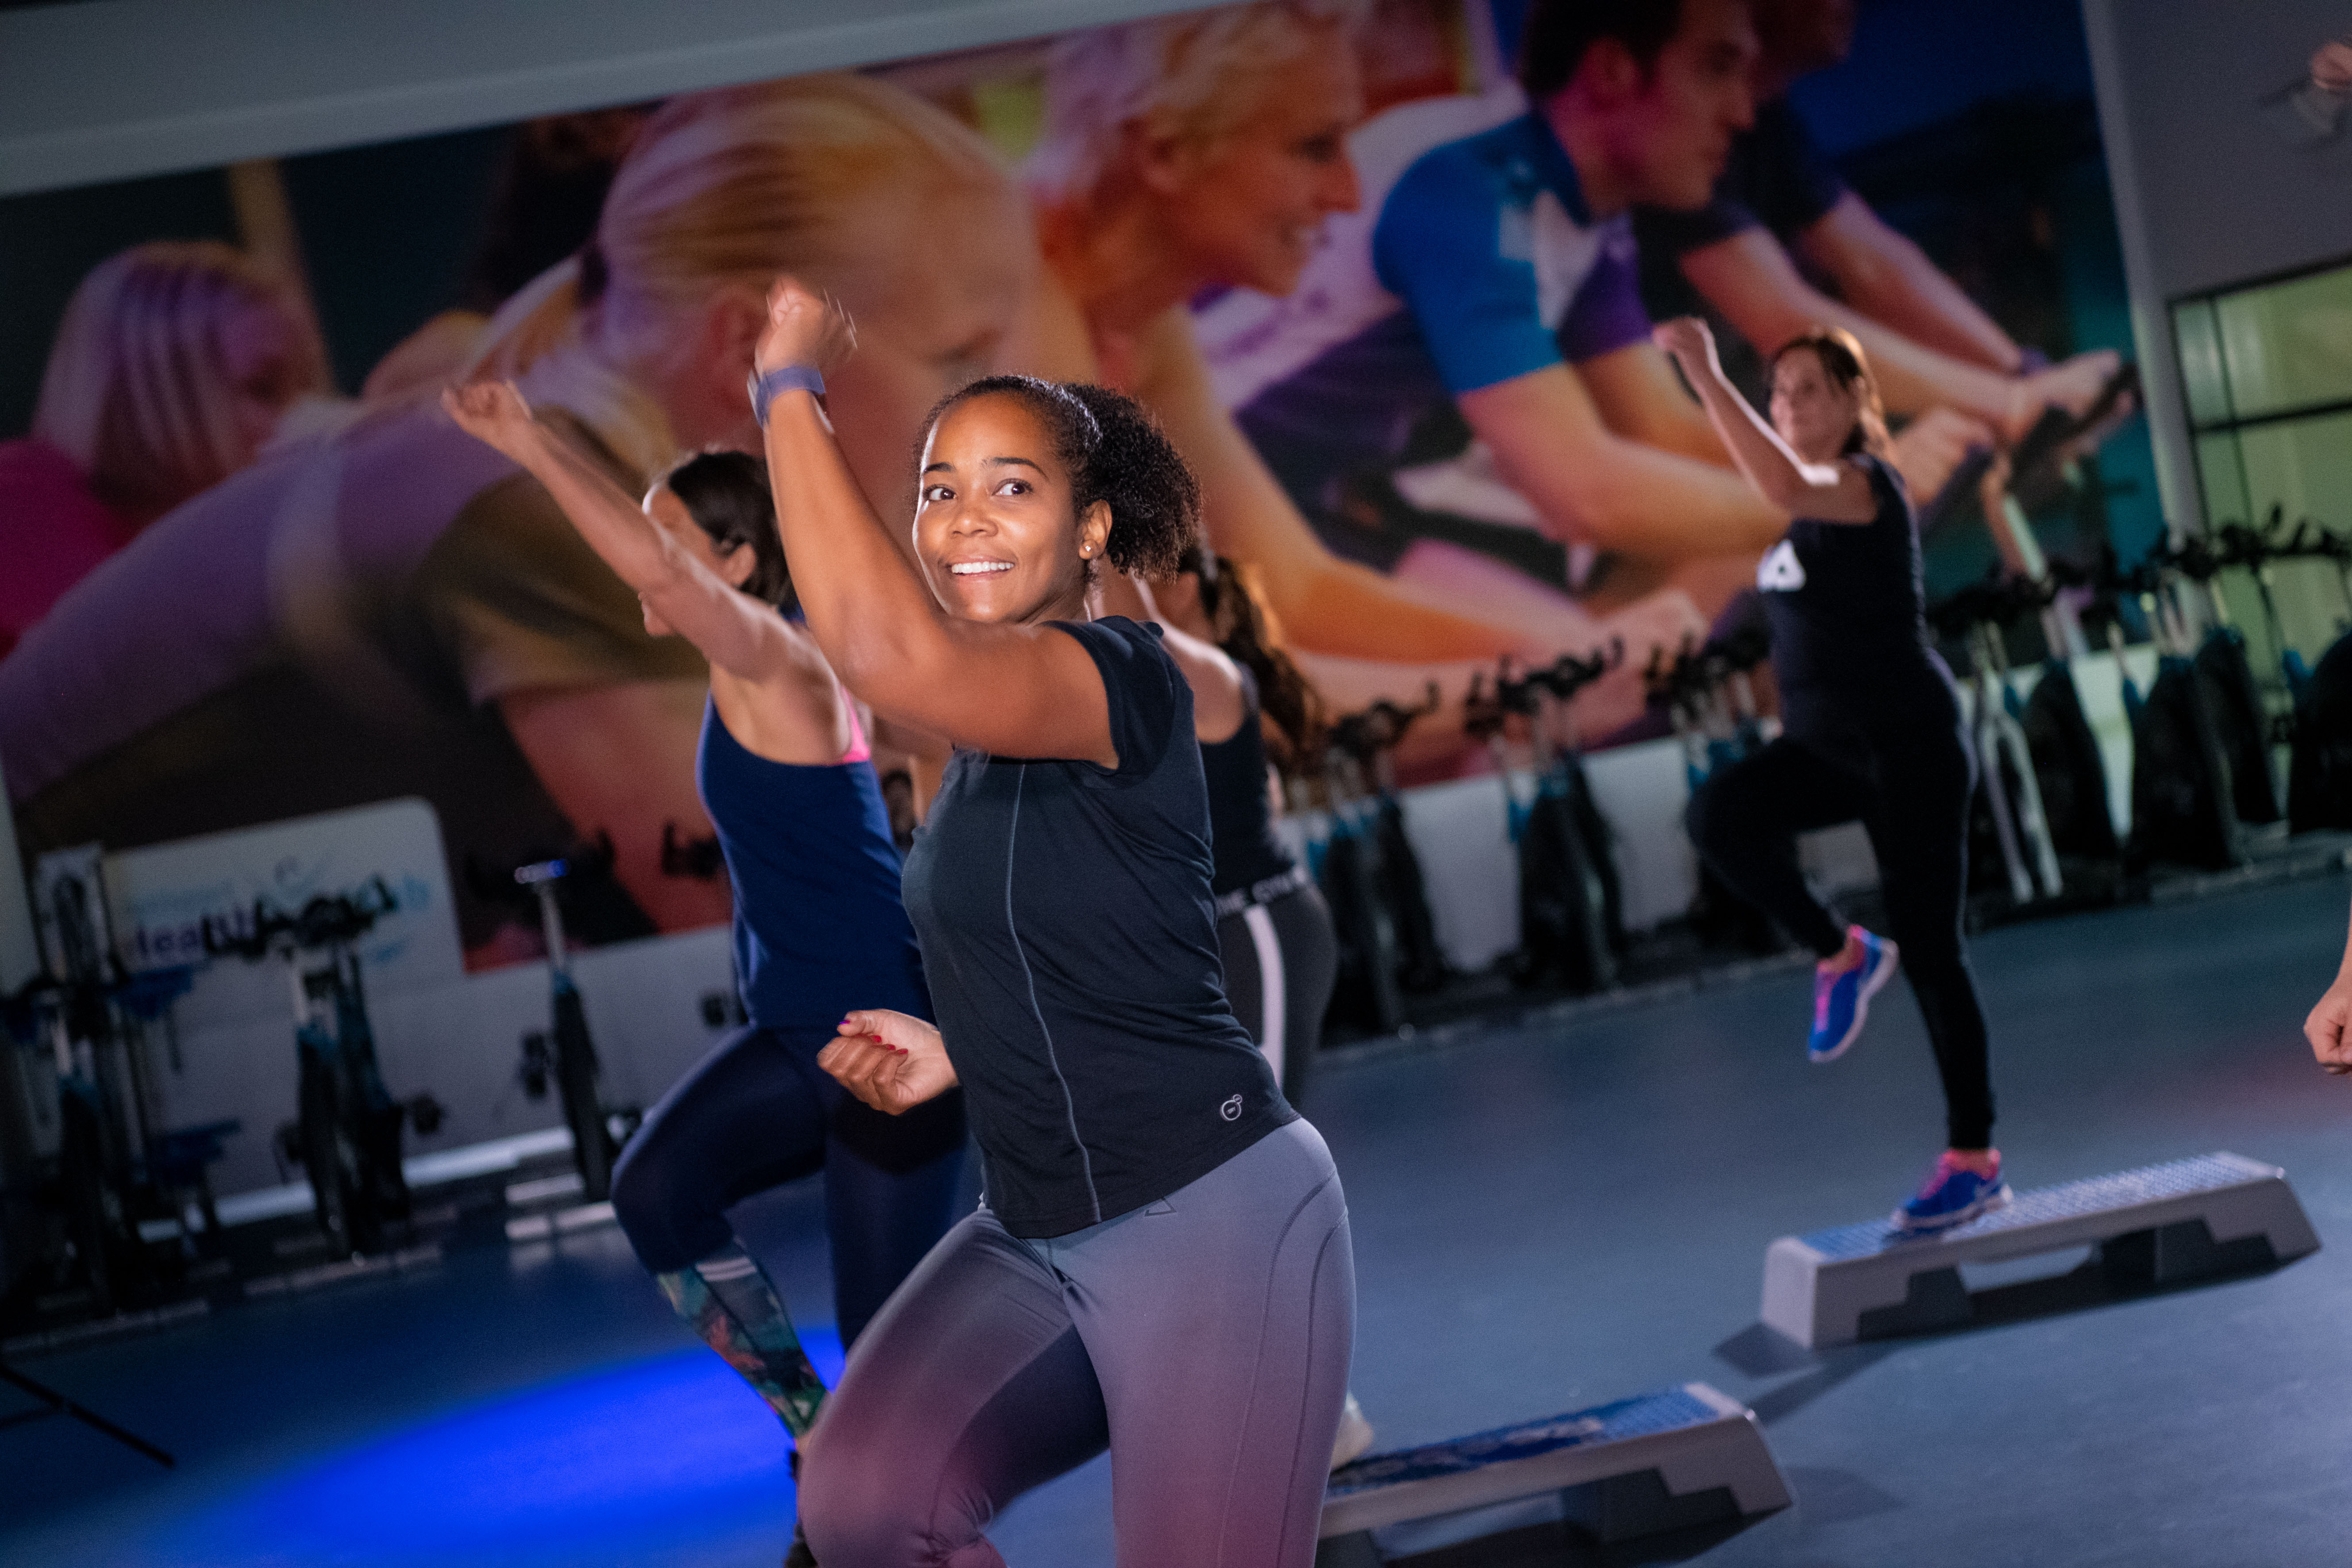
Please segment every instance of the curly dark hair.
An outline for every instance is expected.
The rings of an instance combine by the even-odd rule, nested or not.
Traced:
[[[739,451],[713,449],[698,453],[674,466],[658,482],[675,494],[723,556],[746,544],[754,551],[755,566],[740,591],[789,612],[798,604],[778,528],[767,467],[761,459]]]
[[[925,423],[926,437],[952,408],[980,396],[1003,395],[1017,399],[1036,416],[1048,431],[1057,459],[1071,476],[1074,518],[1099,500],[1108,504],[1113,521],[1104,553],[1114,570],[1148,578],[1163,578],[1176,572],[1181,553],[1198,536],[1202,498],[1195,478],[1157,423],[1135,399],[1115,390],[1088,384],[1054,382],[1026,375],[1003,374],[978,379],[940,401]]]

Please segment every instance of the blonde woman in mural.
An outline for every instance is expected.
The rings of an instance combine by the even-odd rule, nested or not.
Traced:
[[[0,755],[34,841],[129,846],[411,795],[435,805],[451,859],[495,866],[604,832],[614,840],[616,889],[582,918],[587,941],[715,925],[729,918],[726,889],[660,872],[664,825],[709,835],[692,780],[708,670],[691,646],[646,632],[635,596],[583,543],[541,485],[422,402],[378,410],[337,437],[267,459],[169,514],[0,663]],[[684,450],[757,444],[741,394],[770,276],[787,266],[858,309],[869,335],[831,400],[845,451],[881,505],[911,500],[902,458],[930,401],[993,364],[1002,329],[1034,286],[1034,247],[1016,193],[982,142],[951,119],[906,93],[860,78],[824,77],[688,96],[666,106],[619,171],[592,247],[519,295],[492,323],[478,374],[506,377],[632,495]],[[475,965],[530,955],[528,932],[499,907],[471,900],[457,878],[461,933]],[[957,226],[955,266],[934,267],[921,234],[947,220]]]
[[[1627,646],[1626,672],[1579,699],[1587,730],[1607,730],[1641,713],[1638,671],[1650,647],[1702,629],[1685,596],[1663,594],[1603,622],[1529,581],[1522,592],[1452,593],[1401,582],[1335,555],[1316,534],[1218,400],[1193,335],[1188,302],[1223,286],[1287,294],[1314,252],[1326,218],[1355,209],[1360,195],[1345,140],[1361,108],[1347,7],[1309,0],[1268,0],[1178,17],[1090,30],[1056,42],[1048,72],[1045,138],[1027,166],[1045,268],[1030,367],[1056,379],[1099,381],[1134,394],[1159,417],[1202,481],[1206,525],[1217,552],[1251,565],[1303,665],[1337,710],[1382,696],[1417,697],[1432,675],[1457,696],[1472,668],[1505,654],[1543,659],[1622,636]],[[1416,737],[1454,744],[1459,725],[1425,724]]]
[[[47,363],[29,437],[0,445],[0,653],[4,653],[69,588],[164,512],[252,462],[296,401],[330,391],[323,349],[305,302],[236,248],[215,241],[146,243],[102,261],[83,279],[65,310]]]

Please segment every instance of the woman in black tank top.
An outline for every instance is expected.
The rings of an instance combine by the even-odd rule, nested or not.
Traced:
[[[846,317],[785,279],[772,289],[753,383],[784,543],[810,630],[850,689],[885,714],[957,747],[904,879],[939,1026],[880,1007],[852,1012],[820,1064],[876,1109],[899,1114],[960,1083],[985,1171],[985,1206],[956,1226],[876,1318],[813,1434],[801,1506],[818,1561],[839,1565],[999,1561],[982,1530],[1010,1499],[1110,1447],[1117,1456],[1118,1560],[1136,1563],[1209,1556],[1288,1568],[1310,1563],[1352,1340],[1353,1275],[1344,1200],[1328,1149],[1288,1103],[1223,994],[1211,898],[1210,816],[1190,682],[1157,628],[1120,616],[1086,618],[1097,567],[1161,577],[1198,531],[1198,487],[1171,444],[1132,400],[1100,388],[992,376],[951,395],[933,416],[922,453],[910,552],[876,519],[835,446],[822,404],[823,371],[855,343]]]
[[[1686,820],[1694,843],[1712,869],[1818,954],[1811,1058],[1833,1060],[1859,1038],[1870,997],[1901,964],[1922,1010],[1947,1096],[1948,1144],[1922,1188],[1895,1211],[1892,1223],[1906,1232],[1946,1230],[2010,1201],[1990,1135],[1993,1120],[1986,1027],[1964,947],[1967,826],[1975,773],[1950,676],[1927,638],[1916,527],[1900,479],[1884,458],[1885,431],[1862,350],[1847,334],[1829,329],[1795,339],[1772,358],[1771,423],[1756,415],[1723,374],[1706,324],[1686,318],[1656,328],[1657,342],[1675,358],[1740,468],[1764,497],[1794,515],[1787,536],[1762,558],[1757,584],[1771,629],[1784,733],[1757,753],[1712,775],[1691,802]],[[1797,864],[1796,834],[1857,819],[1865,824],[1876,856],[1892,941],[1840,921],[1811,892]]]
[[[1294,1106],[1302,1105],[1337,975],[1338,940],[1331,915],[1313,879],[1275,831],[1276,775],[1266,744],[1270,730],[1292,769],[1304,764],[1323,745],[1322,700],[1284,650],[1268,637],[1265,612],[1234,564],[1196,542],[1185,550],[1172,576],[1148,587],[1125,574],[1106,575],[1097,593],[1101,606],[1160,624],[1193,691],[1197,735],[1209,802],[1216,931],[1227,998]],[[1334,1470],[1365,1453],[1377,1434],[1350,1391],[1331,1458]]]
[[[1191,685],[1212,826],[1213,889],[1226,993],[1235,1014],[1265,1056],[1293,1106],[1301,1104],[1336,975],[1337,941],[1330,916],[1312,879],[1275,829],[1277,782],[1269,738],[1288,769],[1307,764],[1322,742],[1321,700],[1284,650],[1269,639],[1264,613],[1234,563],[1194,544],[1185,550],[1172,576],[1147,587],[1121,574],[1105,577],[1097,599],[1108,610],[1158,622]]]

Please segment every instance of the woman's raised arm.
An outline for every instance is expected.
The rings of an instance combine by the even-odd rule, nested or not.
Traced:
[[[771,608],[748,598],[711,571],[653,520],[593,460],[537,418],[511,382],[481,382],[444,391],[442,406],[460,427],[520,465],[548,489],[584,541],[667,626],[691,642],[711,663],[746,680],[762,682],[786,673],[802,674],[815,651]]]
[[[1653,331],[1657,346],[1675,360],[1742,474],[1767,501],[1802,519],[1836,522],[1867,524],[1876,516],[1878,503],[1868,477],[1850,463],[1814,464],[1802,461],[1752,407],[1723,372],[1709,329],[1702,320],[1685,317],[1659,323]]]
[[[1091,657],[1075,638],[1037,621],[983,621],[950,616],[877,517],[840,452],[828,417],[812,391],[789,388],[777,394],[766,409],[766,447],[780,530],[809,629],[848,689],[882,714],[964,746],[1007,756],[1086,760],[1116,767],[1105,687]],[[769,294],[770,319],[755,354],[762,373],[799,364],[822,371],[845,360],[855,349],[855,331],[839,307],[781,279]],[[958,494],[950,504],[1050,480],[1045,467],[1054,454],[1040,450],[984,453],[954,478]],[[1082,559],[1101,559],[1111,528],[1110,508],[1099,502],[1071,522],[1070,591],[1057,618],[1084,619]],[[926,473],[924,493],[943,487]]]

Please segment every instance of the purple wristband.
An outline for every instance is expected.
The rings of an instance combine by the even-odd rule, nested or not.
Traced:
[[[777,394],[788,390],[806,390],[821,399],[825,395],[825,385],[822,375],[814,367],[803,364],[791,364],[761,373],[755,368],[750,374],[747,389],[755,418],[763,429],[767,424],[768,408]]]

